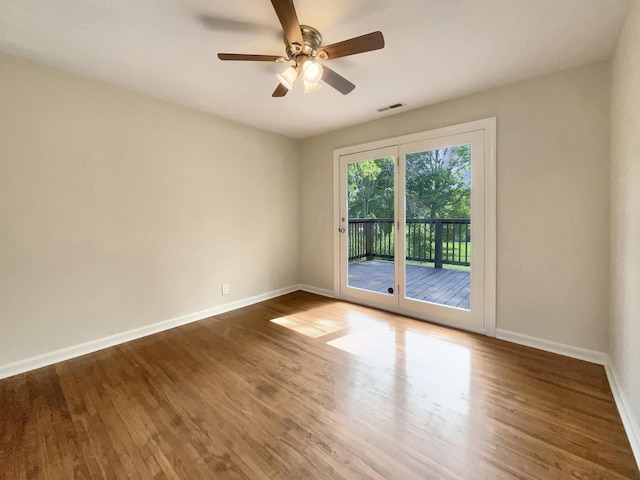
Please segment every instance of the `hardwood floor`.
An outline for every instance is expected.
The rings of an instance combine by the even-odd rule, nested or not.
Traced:
[[[396,315],[299,292],[39,370],[0,381],[0,479],[165,479],[577,479],[640,479],[638,472],[602,367],[486,337],[447,329]]]

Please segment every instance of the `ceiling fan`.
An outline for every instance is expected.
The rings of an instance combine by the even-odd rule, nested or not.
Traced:
[[[296,79],[302,74],[306,93],[317,90],[321,86],[319,82],[321,80],[345,95],[349,93],[354,89],[355,85],[334,71],[319,62],[384,48],[384,39],[382,33],[378,31],[322,47],[322,37],[319,31],[312,27],[299,24],[293,0],[270,0],[283,28],[286,56],[222,53],[217,54],[220,60],[235,61],[294,62],[277,76],[280,83],[272,94],[273,97],[284,97],[293,86]]]

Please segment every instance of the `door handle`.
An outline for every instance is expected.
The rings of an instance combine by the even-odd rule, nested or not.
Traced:
[[[337,230],[341,233],[345,233],[345,228],[343,227],[341,227]]]

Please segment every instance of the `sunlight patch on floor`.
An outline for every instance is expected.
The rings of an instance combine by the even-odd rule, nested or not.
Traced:
[[[468,348],[442,338],[438,338],[403,329],[371,328],[350,333],[327,342],[327,344],[366,360],[367,363],[381,369],[393,369],[394,375],[392,381],[396,390],[402,384],[402,398],[414,400],[431,406],[431,412],[439,412],[442,419],[458,417],[458,422],[453,422],[457,427],[464,426],[464,420],[469,412],[469,392],[471,380],[472,362],[471,352]]]
[[[346,323],[344,320],[325,318],[305,319],[302,314],[295,314],[272,319],[271,322],[312,338],[317,338],[340,330],[346,327]]]
[[[327,344],[344,351],[383,364],[393,365],[396,354],[395,339],[392,332],[386,331],[377,331],[360,331],[348,334],[330,341]]]

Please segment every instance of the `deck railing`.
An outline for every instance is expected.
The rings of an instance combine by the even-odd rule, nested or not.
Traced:
[[[431,263],[437,268],[442,268],[443,264],[469,266],[471,257],[470,224],[470,219],[406,219],[406,259],[412,261]],[[350,219],[348,234],[349,261],[381,259],[390,260],[394,258],[394,219]]]

